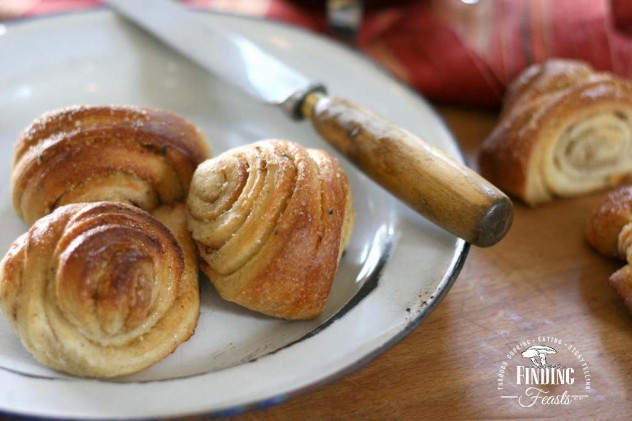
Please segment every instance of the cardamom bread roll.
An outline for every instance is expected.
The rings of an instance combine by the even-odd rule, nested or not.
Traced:
[[[623,186],[609,193],[596,208],[587,223],[585,229],[585,238],[598,252],[606,256],[620,259],[628,263],[609,277],[610,284],[623,299],[628,310],[632,313],[632,267],[629,263],[632,263],[632,186]]]
[[[150,211],[162,204],[170,204],[186,200],[192,175],[198,164],[210,156],[208,142],[199,130],[190,122],[177,114],[153,108],[126,106],[75,106],[50,112],[35,120],[19,137],[14,150],[12,181],[12,196],[14,209],[20,217],[30,224],[60,206],[71,203],[103,201],[122,201]]]
[[[537,205],[559,197],[571,197],[618,184],[628,179],[632,169],[632,83],[607,73],[597,72],[587,65],[580,62],[567,60],[551,60],[527,69],[515,80],[508,90],[498,124],[483,144],[479,159],[480,172],[491,182],[530,205]]]
[[[336,159],[325,151],[305,148],[292,142],[281,140],[266,140],[230,150],[200,165],[194,174],[188,201],[188,224],[201,256],[201,268],[223,298],[264,314],[285,319],[305,319],[317,317],[322,311],[332,286],[340,258],[348,243],[354,222],[351,190],[346,176]]]
[[[0,307],[15,329],[24,346],[41,363],[53,369],[78,376],[95,377],[113,377],[137,372],[166,357],[193,334],[199,315],[199,294],[196,249],[187,229],[184,204],[157,208],[154,217],[142,210],[127,204],[110,202],[67,204],[37,222],[15,241],[0,264]]]

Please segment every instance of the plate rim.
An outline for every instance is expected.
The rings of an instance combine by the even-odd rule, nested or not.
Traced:
[[[215,410],[210,409],[202,412],[194,410],[185,413],[181,411],[162,415],[167,417],[180,416],[234,416],[256,409],[264,409],[277,405],[326,385],[331,384],[351,374],[359,371],[388,350],[395,346],[409,335],[428,317],[443,300],[460,274],[470,250],[471,245],[462,239],[456,237],[453,257],[441,280],[420,313],[407,320],[402,329],[379,346],[373,349],[365,355],[339,370],[288,392],[279,394],[266,398]],[[246,15],[224,11],[215,11],[203,8],[187,6],[190,10],[200,13],[221,16],[239,20],[254,21],[281,26],[290,30],[299,32],[310,38],[315,38],[356,57],[376,70],[413,96],[415,100],[427,106],[436,120],[448,134],[456,153],[454,157],[464,165],[469,166],[460,144],[444,118],[426,98],[412,87],[389,72],[372,58],[346,44],[338,42],[322,34],[305,27],[297,26],[288,22],[256,16]],[[56,12],[39,15],[22,16],[8,21],[0,22],[0,26],[17,27],[57,19],[62,19],[76,16],[101,14],[108,15],[117,15],[105,5],[98,5],[93,7]],[[38,419],[56,419],[69,418],[68,415],[41,415],[35,412],[22,412],[0,409],[0,416],[15,416]],[[124,417],[113,417],[117,419],[146,419],[152,415],[133,415]],[[113,419],[113,418],[91,417],[83,419]],[[82,419],[81,417],[71,416],[72,419]],[[26,375],[20,372],[13,372],[18,375]],[[280,349],[293,345],[291,343]],[[337,312],[331,318],[336,318]],[[356,294],[361,293],[361,288]],[[315,330],[320,328],[320,324]]]

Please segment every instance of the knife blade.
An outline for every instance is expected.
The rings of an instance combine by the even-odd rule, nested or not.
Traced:
[[[320,136],[335,147],[365,173],[409,206],[449,232],[477,246],[486,247],[495,244],[503,238],[511,226],[514,209],[509,198],[475,172],[451,158],[418,137],[359,105],[341,98],[326,96],[324,85],[311,80],[265,51],[253,41],[218,24],[210,25],[194,12],[169,0],[105,0],[106,4],[122,15],[212,74],[238,87],[258,101],[279,107],[294,119],[308,118]]]
[[[324,91],[324,87],[319,83],[312,81],[267,53],[247,38],[237,33],[231,32],[221,27],[221,23],[210,25],[195,13],[171,1],[155,0],[110,0],[105,3],[195,63],[221,79],[229,81],[254,98],[266,104],[280,106],[294,118],[298,117],[296,106],[297,101],[310,91]]]

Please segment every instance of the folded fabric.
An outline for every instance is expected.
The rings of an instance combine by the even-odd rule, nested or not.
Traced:
[[[506,86],[528,65],[553,57],[578,59],[588,63],[598,70],[608,70],[627,78],[632,72],[632,3],[628,0],[457,0],[377,1],[367,1],[363,20],[356,46],[401,79],[434,101],[477,105],[494,106],[500,103]],[[190,6],[282,21],[326,33],[325,0],[184,0]],[[102,3],[97,0],[6,0],[0,3],[0,20],[91,7]]]

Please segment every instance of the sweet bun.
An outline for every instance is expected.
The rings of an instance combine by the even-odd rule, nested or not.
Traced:
[[[188,224],[201,256],[201,268],[223,298],[267,315],[288,319],[306,319],[318,316],[322,311],[332,286],[340,258],[350,238],[354,220],[351,191],[347,178],[336,159],[325,151],[305,148],[292,142],[281,140],[267,140],[233,149],[201,164],[194,175],[188,200]]]
[[[115,106],[76,106],[47,113],[33,122],[19,137],[14,150],[12,181],[12,197],[14,209],[20,217],[30,224],[60,206],[71,203],[102,201],[122,201],[150,211],[162,204],[171,204],[186,199],[192,175],[197,165],[211,156],[207,140],[191,122],[171,112],[147,107]]]
[[[560,197],[571,197],[625,182],[632,171],[632,83],[607,73],[596,72],[584,63],[567,60],[551,60],[533,66],[524,71],[509,88],[498,124],[482,146],[479,163],[482,175],[501,188],[532,206]]]
[[[183,204],[161,207],[155,211],[155,217],[140,209],[123,203],[97,202],[65,205],[36,222],[29,231],[16,240],[0,264],[0,307],[14,327],[24,346],[40,363],[57,370],[78,376],[110,377],[128,374],[144,369],[170,354],[193,334],[199,315],[199,295],[195,246],[186,228],[185,208]]]

